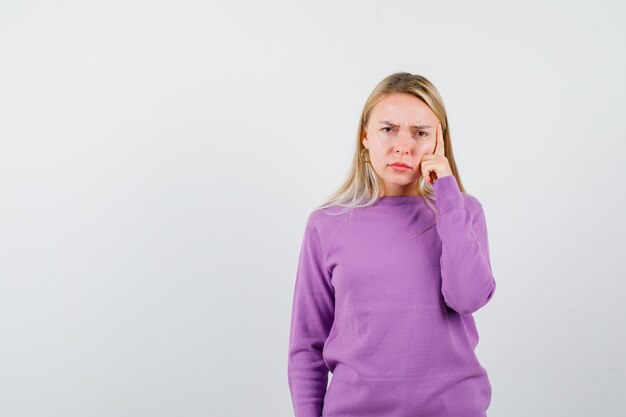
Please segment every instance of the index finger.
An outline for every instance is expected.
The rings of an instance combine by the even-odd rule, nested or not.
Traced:
[[[436,146],[434,152],[433,150],[433,154],[438,155],[445,156],[444,142],[443,137],[443,133],[441,123],[439,123],[437,127],[436,134]]]

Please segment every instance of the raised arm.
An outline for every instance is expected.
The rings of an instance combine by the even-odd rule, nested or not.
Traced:
[[[464,314],[471,314],[485,305],[492,297],[495,291],[496,284],[492,271],[489,257],[488,238],[485,216],[481,203],[473,196],[463,196],[453,175],[448,175],[436,180],[433,186],[439,215],[436,226],[439,235],[442,242],[442,252],[440,261],[442,281],[442,294],[447,305],[458,312]]]
[[[323,347],[332,326],[334,318],[334,290],[330,281],[331,275],[324,264],[324,254],[319,232],[314,220],[314,216],[310,214],[305,230],[300,253],[295,282],[288,354],[288,378],[292,401],[296,417],[320,417],[322,413],[323,401],[328,381],[328,371],[322,356]]]

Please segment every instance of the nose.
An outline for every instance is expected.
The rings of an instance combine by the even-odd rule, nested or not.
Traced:
[[[397,140],[395,146],[395,152],[400,152],[398,153],[404,154],[408,152],[411,148],[412,144],[412,138],[410,134],[405,132],[403,133],[399,133],[397,137]]]

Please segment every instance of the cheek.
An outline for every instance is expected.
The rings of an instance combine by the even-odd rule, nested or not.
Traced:
[[[418,145],[417,151],[420,155],[427,154],[432,154],[434,151],[435,146],[434,143],[428,142],[424,142]]]

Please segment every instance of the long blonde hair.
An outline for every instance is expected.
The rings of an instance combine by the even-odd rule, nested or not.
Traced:
[[[424,101],[434,113],[443,126],[444,151],[461,192],[465,192],[454,159],[446,110],[442,99],[437,89],[429,80],[422,76],[405,72],[397,72],[386,77],[378,83],[367,99],[363,108],[357,131],[355,151],[352,160],[350,170],[343,184],[316,209],[323,209],[333,206],[339,206],[347,209],[359,207],[369,207],[377,201],[380,191],[380,179],[371,164],[361,159],[361,154],[365,148],[361,142],[373,108],[385,97],[393,93],[405,93],[410,94]],[[425,199],[427,204],[436,212],[434,205],[429,200],[434,201],[433,190],[432,186],[421,176],[417,182],[414,192],[416,196],[420,196]],[[329,214],[341,214],[339,211]]]

